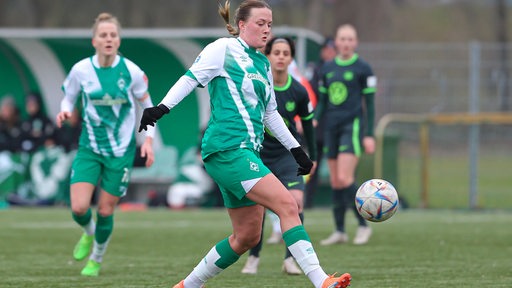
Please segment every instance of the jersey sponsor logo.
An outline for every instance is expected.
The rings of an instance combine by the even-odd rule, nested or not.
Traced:
[[[285,109],[290,112],[293,112],[296,108],[296,103],[293,101],[287,101],[285,105]]]
[[[249,80],[256,80],[261,82],[265,84],[265,85],[269,85],[269,82],[264,77],[257,73],[250,73],[246,74],[246,76]]]
[[[339,105],[343,103],[347,98],[348,94],[348,90],[346,86],[343,82],[334,82],[329,86],[328,90],[329,100],[333,105]]]
[[[300,184],[300,182],[298,181],[294,181],[296,182],[291,182],[287,183],[287,186],[290,187],[296,186]]]
[[[108,106],[121,105],[127,103],[127,99],[119,98],[115,99],[111,96],[108,94],[107,94],[101,99],[91,99],[91,103],[96,106]]]
[[[261,171],[259,170],[259,166],[258,164],[251,161],[250,162],[250,170],[257,172]]]

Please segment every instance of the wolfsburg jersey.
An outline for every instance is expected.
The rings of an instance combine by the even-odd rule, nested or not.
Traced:
[[[135,149],[135,136],[134,132],[136,121],[134,98],[142,98],[148,90],[147,79],[143,71],[132,61],[117,55],[111,67],[100,67],[96,55],[80,61],[73,66],[62,86],[65,95],[73,104],[80,96],[82,107],[82,131],[79,142],[80,147],[86,147],[98,154],[118,157],[123,155],[127,149]]]
[[[187,72],[187,75],[195,79],[204,87],[208,85],[210,100],[211,113],[208,125],[205,131],[202,142],[202,153],[203,159],[215,152],[241,148],[247,148],[260,151],[264,133],[263,120],[266,109],[277,109],[272,86],[273,82],[268,59],[261,53],[255,49],[250,47],[240,38],[221,38],[207,45]]]
[[[363,60],[356,54],[351,59],[346,60],[342,60],[338,57],[331,61],[324,64],[320,70],[320,81],[319,85],[320,97],[323,107],[323,112],[327,129],[352,121],[356,117],[361,117],[363,112],[362,103],[364,94],[375,93],[376,89],[376,79],[369,64]],[[314,117],[319,117],[322,115],[317,115]]]
[[[296,80],[289,74],[288,80],[285,86],[281,87],[274,86],[275,96],[279,114],[280,114],[291,133],[297,141],[302,142],[301,137],[297,130],[295,118],[298,114],[301,119],[311,119],[313,116],[313,107],[311,103],[306,89]],[[275,157],[285,153],[289,154],[289,152],[271,133],[268,129],[266,129],[261,154],[262,159]]]

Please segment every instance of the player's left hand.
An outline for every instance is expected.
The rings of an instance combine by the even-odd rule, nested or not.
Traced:
[[[313,162],[311,160],[301,147],[300,146],[298,147],[292,148],[290,151],[298,164],[299,164],[297,175],[305,175],[309,174],[313,166]]]
[[[141,118],[140,125],[138,132],[140,132],[143,130],[147,131],[147,126],[154,126],[157,121],[158,120],[165,114],[169,113],[170,110],[164,105],[162,104],[158,104],[160,105],[144,109],[143,114]]]

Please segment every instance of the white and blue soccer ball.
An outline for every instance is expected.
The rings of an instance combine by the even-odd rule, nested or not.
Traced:
[[[385,180],[381,179],[372,179],[363,183],[358,189],[356,193],[355,200],[356,207],[359,214],[368,221],[377,222],[381,222],[393,217],[399,206],[399,199],[397,191],[392,184]]]

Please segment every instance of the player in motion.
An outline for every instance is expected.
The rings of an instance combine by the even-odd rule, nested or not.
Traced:
[[[264,209],[271,209],[280,217],[284,241],[299,265],[316,288],[347,287],[352,279],[348,273],[337,277],[327,275],[323,270],[307,233],[301,224],[296,201],[286,188],[262,162],[259,155],[265,127],[291,152],[298,164],[298,173],[302,175],[309,173],[313,164],[289,131],[278,112],[273,87],[273,82],[269,61],[258,49],[264,47],[270,34],[272,22],[272,12],[269,5],[263,0],[244,0],[236,11],[235,19],[236,29],[229,22],[230,0],[219,6],[219,13],[225,20],[227,29],[234,37],[218,39],[206,46],[189,69],[171,88],[159,105],[144,110],[139,131],[145,130],[173,108],[195,88],[208,86],[210,97],[211,116],[202,141],[202,156],[206,170],[220,187],[226,207],[232,223],[233,233],[213,246],[187,277],[174,286],[174,288],[201,288],[207,280],[217,275],[237,261],[241,255],[257,244],[260,239]]]
[[[57,126],[61,128],[63,121],[70,119],[76,103],[80,97],[82,112],[82,130],[77,153],[72,165],[70,195],[72,218],[83,228],[84,233],[75,247],[73,255],[76,260],[83,260],[88,256],[92,246],[92,252],[86,265],[80,273],[85,276],[98,276],[103,258],[113,230],[114,222],[113,214],[117,203],[126,192],[136,151],[135,134],[136,117],[135,102],[144,108],[153,106],[148,91],[147,79],[144,72],[133,62],[117,54],[120,44],[120,25],[117,18],[107,13],[101,13],[96,19],[92,29],[93,33],[92,44],[96,51],[95,55],[81,60],[73,66],[62,86],[64,97],[61,103],[61,110],[56,117]],[[154,130],[152,126],[146,133],[146,138],[141,147],[141,156],[146,158],[146,166],[151,166],[154,160],[152,145]],[[100,191],[97,206],[96,223],[93,219],[90,205],[96,185],[101,178]]]
[[[376,91],[376,79],[369,64],[362,59],[355,51],[357,44],[357,34],[355,28],[351,25],[345,24],[338,27],[335,39],[335,43],[338,53],[335,59],[323,65],[319,72],[319,89],[320,93],[315,115],[317,120],[324,116],[324,143],[330,174],[330,181],[333,198],[333,212],[336,228],[333,234],[321,241],[321,245],[331,245],[337,243],[345,243],[349,240],[345,230],[345,218],[346,210],[352,208],[359,224],[353,243],[359,245],[367,243],[372,231],[365,220],[357,213],[354,202],[357,186],[355,182],[355,171],[362,152],[373,154],[375,149],[375,141],[373,136],[374,114],[374,95]]]
[[[297,130],[295,119],[296,115],[300,117],[311,160],[316,161],[316,144],[312,120],[314,115],[312,106],[306,89],[288,73],[288,67],[295,55],[295,47],[292,39],[285,37],[276,37],[268,41],[265,47],[264,52],[270,62],[273,78],[274,90],[278,111],[291,133],[299,142],[302,138]],[[293,157],[281,143],[269,132],[265,130],[263,145],[260,155],[263,162],[291,193],[297,203],[301,222],[304,221],[303,209],[304,201],[304,177],[296,174],[297,168]],[[246,264],[242,270],[243,274],[256,274],[259,262],[259,255],[262,247],[263,229],[259,243],[251,249]],[[289,275],[297,275],[302,273],[296,264],[290,251],[286,249],[282,270]]]

